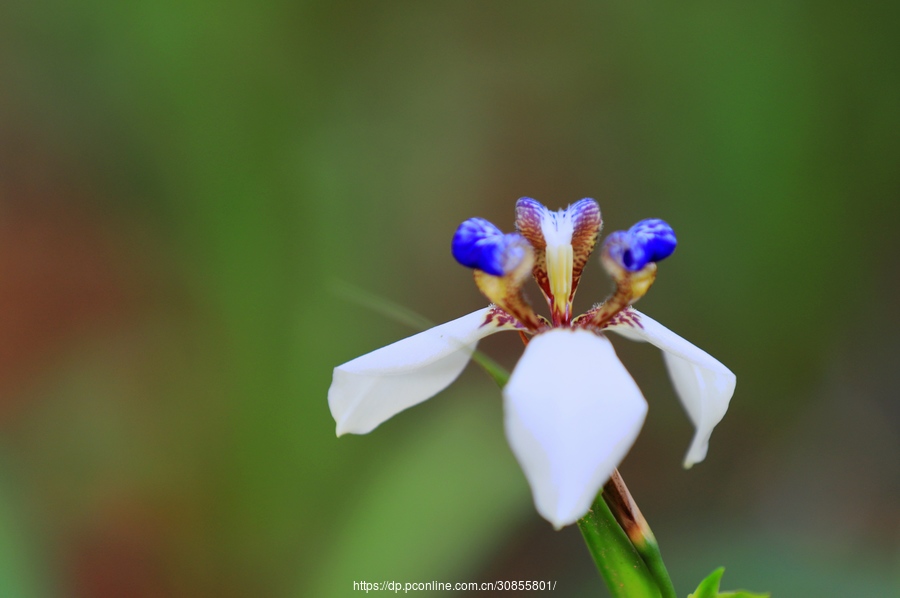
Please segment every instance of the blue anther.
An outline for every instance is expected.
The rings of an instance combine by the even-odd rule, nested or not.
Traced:
[[[623,231],[615,231],[608,236],[604,243],[605,248],[611,258],[615,262],[621,267],[630,271],[636,271],[641,269],[646,265],[647,261],[645,253],[642,245],[634,243],[634,238],[629,232]]]
[[[522,247],[517,247],[514,242],[521,237],[516,234],[509,234],[505,235],[493,224],[483,218],[470,218],[462,223],[454,234],[451,247],[453,256],[461,265],[471,268],[476,268],[494,276],[502,276],[511,268],[518,264],[523,255]]]
[[[647,263],[660,261],[670,256],[675,250],[677,242],[673,229],[664,221],[659,219],[647,219],[639,222],[626,231],[618,231],[611,234],[605,241],[605,245],[611,258],[622,267],[630,271],[637,271],[643,269]]]
[[[643,244],[647,260],[651,262],[658,262],[670,256],[674,251],[677,245],[677,241],[674,231],[670,225],[661,219],[645,219],[632,226],[629,232]]]

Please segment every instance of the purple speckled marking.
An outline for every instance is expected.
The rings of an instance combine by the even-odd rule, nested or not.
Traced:
[[[602,224],[599,205],[592,198],[584,198],[562,210],[553,212],[533,198],[523,197],[516,202],[516,230],[535,248],[535,263],[533,269],[533,275],[552,308],[553,300],[547,272],[545,255],[546,241],[543,234],[542,223],[548,219],[555,224],[564,214],[572,219],[573,231],[572,239],[573,255],[572,289],[567,301],[571,303],[580,280],[582,271],[596,244]]]
[[[549,280],[546,268],[546,258],[545,253],[546,245],[541,226],[541,222],[548,209],[535,199],[528,197],[521,197],[516,204],[516,229],[534,248],[535,260],[532,272],[534,278],[545,297],[549,302],[551,298]]]
[[[527,330],[527,327],[525,326],[514,317],[496,305],[492,305],[490,310],[487,314],[484,321],[481,325],[481,327],[487,326],[493,324],[499,327],[513,327],[520,330]]]
[[[592,198],[585,198],[570,206],[566,209],[574,214],[573,220],[574,228],[572,240],[573,252],[573,272],[572,287],[569,299],[571,303],[575,293],[583,270],[597,242],[602,223],[599,205]]]
[[[516,230],[525,237],[536,250],[543,250],[546,246],[546,244],[541,227],[542,218],[548,211],[544,205],[530,197],[521,197],[516,204]]]
[[[632,308],[626,308],[611,318],[604,328],[617,325],[623,325],[635,328],[644,329],[639,316]]]

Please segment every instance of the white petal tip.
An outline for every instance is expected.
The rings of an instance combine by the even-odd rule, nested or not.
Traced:
[[[608,328],[634,340],[648,341],[663,350],[665,362],[676,391],[696,429],[695,436],[685,458],[684,467],[689,468],[705,459],[711,434],[714,428],[724,417],[735,389],[736,375],[716,359],[645,315],[633,310],[631,314],[637,318],[637,323],[624,323]]]
[[[345,419],[338,421],[335,429],[336,437],[340,437],[349,434],[355,434],[360,435],[370,433],[376,426],[366,425],[366,423],[345,418]]]
[[[558,505],[553,505],[548,508],[548,506],[535,503],[535,507],[540,515],[551,524],[555,531],[559,531],[564,528],[576,522],[588,512],[589,508],[583,509],[563,509]],[[557,507],[554,512],[549,511],[552,507]]]
[[[689,469],[695,465],[705,460],[708,452],[708,434],[705,442],[701,442],[699,439],[695,439],[687,453],[684,460],[683,465],[684,469]]]
[[[546,515],[548,514],[541,513],[542,516],[551,524],[555,531],[559,531],[568,526],[573,524],[586,515],[588,511],[586,511],[577,516],[570,514],[551,516]]]

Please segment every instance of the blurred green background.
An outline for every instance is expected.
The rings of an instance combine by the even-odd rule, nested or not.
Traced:
[[[684,596],[715,566],[727,566],[723,587],[773,591],[776,597],[900,596],[900,378],[898,371],[900,132],[900,5],[874,2],[635,3],[615,2],[141,2],[10,0],[0,13],[0,596],[146,597],[351,596],[353,581],[556,580],[555,596],[605,595],[577,530],[555,531],[535,513],[524,478],[503,437],[499,391],[473,366],[448,391],[363,436],[336,439],[325,396],[334,366],[413,332],[334,293],[341,281],[371,291],[441,323],[485,305],[468,273],[449,256],[449,240],[459,221],[480,215],[511,231],[515,198],[528,194],[557,209],[588,195],[599,200],[608,232],[650,216],[672,223],[681,245],[638,307],[722,360],[738,375],[737,391],[704,463],[686,472],[679,467],[692,433],[653,347],[616,341],[617,350],[650,401],[650,418],[621,470],[661,543],[673,579]],[[608,294],[611,284],[595,260],[586,271],[575,307],[581,310]],[[484,351],[511,367],[522,350],[518,340],[501,334],[482,343]]]

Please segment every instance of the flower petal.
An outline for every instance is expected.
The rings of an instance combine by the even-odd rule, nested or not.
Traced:
[[[553,329],[532,338],[504,390],[505,425],[508,440],[530,484],[538,512],[557,528],[573,523],[587,512],[596,495],[631,447],[641,428],[647,411],[647,404],[637,386],[617,357],[608,339],[582,329]]]
[[[592,198],[585,198],[568,207],[567,211],[571,213],[573,224],[573,232],[572,243],[574,251],[573,263],[572,288],[569,303],[573,300],[582,272],[597,242],[602,225],[599,205]]]
[[[542,228],[542,222],[549,217],[549,210],[541,203],[531,197],[522,197],[516,203],[516,230],[527,239],[534,249],[535,259],[532,273],[538,285],[548,302],[551,300],[552,294],[550,286],[545,254],[546,246]]]
[[[688,468],[704,459],[707,453],[709,439],[714,428],[725,415],[736,384],[736,376],[719,361],[649,317],[632,308],[619,313],[606,329],[620,334],[632,340],[648,342],[663,350],[664,359],[675,389],[696,429],[695,434],[683,465]]]
[[[498,315],[506,315],[493,307],[488,307],[425,331],[364,355],[335,368],[331,387],[328,392],[329,407],[337,425],[337,436],[347,433],[366,434],[394,415],[435,395],[454,381],[466,366],[479,339],[502,330],[517,328],[510,317],[505,320]]]

